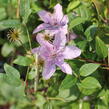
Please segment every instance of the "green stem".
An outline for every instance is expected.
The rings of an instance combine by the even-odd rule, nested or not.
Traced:
[[[108,67],[109,65],[109,47],[108,49]]]
[[[17,0],[17,7],[16,14],[16,18],[19,18],[20,16],[20,0]]]
[[[38,88],[39,75],[39,71],[38,60],[38,56],[36,56],[38,55],[34,56],[35,60],[36,72],[37,74],[34,80],[34,92],[36,92]]]
[[[25,84],[28,78],[28,76],[29,70],[30,68],[28,66],[27,71],[25,80]]]
[[[51,97],[47,97],[47,100],[59,100],[65,102],[66,102],[63,98],[59,98],[55,97],[57,98]]]
[[[32,50],[32,46],[31,41],[29,34],[28,28],[27,27],[25,23],[25,26],[28,38],[30,48],[30,52]]]
[[[39,72],[37,71],[37,76],[35,77],[35,79],[34,79],[34,92],[36,92],[38,88],[38,82],[39,82]],[[38,69],[37,69],[38,70]]]

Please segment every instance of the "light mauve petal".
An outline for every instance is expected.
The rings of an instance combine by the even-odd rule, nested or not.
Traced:
[[[33,34],[37,33],[38,32],[48,28],[50,25],[45,23],[43,23],[39,25],[33,32]]]
[[[59,4],[57,4],[54,8],[54,15],[53,13],[54,16],[57,20],[58,21],[60,22],[61,21],[63,17],[62,6]]]
[[[72,74],[72,70],[70,66],[70,65],[65,62],[59,62],[55,64],[59,67],[60,67],[63,72],[68,74]]]
[[[57,29],[53,29],[51,26],[51,29],[46,30],[48,31],[50,35],[54,35],[58,33],[58,32],[62,30]],[[63,29],[62,31],[64,31]]]
[[[61,21],[62,24],[64,25],[68,23],[69,21],[68,16],[66,15],[64,15]]]
[[[34,54],[37,53],[38,55],[40,51],[40,47],[36,47],[38,48],[33,48],[31,52]]]
[[[77,39],[77,35],[75,33],[71,32],[72,33],[67,34],[67,42],[68,42],[75,39],[76,37]]]
[[[50,56],[53,51],[53,45],[51,44],[47,45],[49,44],[45,44],[44,46],[43,44],[40,48],[40,55],[42,59],[47,60]]]
[[[68,25],[66,25],[62,27],[61,26],[60,31],[64,33],[62,34],[67,34],[68,32]],[[58,29],[58,31],[59,31],[59,30]]]
[[[80,56],[81,52],[82,51],[78,48],[74,46],[66,46],[64,51],[63,54],[65,59],[72,59],[77,57]]]
[[[45,45],[50,46],[52,45],[46,40],[45,39],[45,35],[47,34],[38,33],[36,37],[37,42],[41,45]]]
[[[55,36],[55,38],[53,42],[53,45],[57,48],[55,49],[60,49],[64,47],[66,43],[66,38],[65,34],[61,33],[63,32],[58,32]]]
[[[45,23],[49,23],[51,20],[51,14],[48,12],[44,10],[40,11],[38,13],[39,17],[40,15],[41,20],[45,22]]]
[[[55,73],[56,69],[56,68],[55,64],[53,64],[50,62],[45,62],[44,68],[43,69],[43,73],[42,74],[43,78],[47,80],[48,79]]]

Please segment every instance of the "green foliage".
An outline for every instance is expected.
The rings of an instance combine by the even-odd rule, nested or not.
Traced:
[[[2,30],[10,28],[16,28],[20,26],[20,21],[16,19],[10,19],[6,20],[0,21],[0,30]]]
[[[5,64],[4,67],[6,74],[5,78],[8,84],[12,85],[13,86],[19,86],[21,83],[20,77],[20,73],[17,71],[19,70],[17,70],[11,66],[7,64]]]
[[[72,87],[72,86],[76,84],[77,80],[78,79],[73,76],[69,75],[68,74],[62,82],[60,86],[60,89],[68,89]]]
[[[87,39],[88,42],[89,40],[89,42],[93,40],[94,36],[96,35],[97,29],[97,25],[92,25],[88,27],[85,32],[85,35]]]
[[[14,46],[12,45],[13,44],[5,43],[2,48],[1,50],[1,54],[5,57],[6,57],[11,53],[14,51]]]
[[[61,98],[67,102],[76,100],[77,99],[79,95],[79,91],[76,85],[74,85],[74,86],[68,89],[60,89],[59,91],[59,95],[57,97]]]
[[[32,58],[31,58],[24,56],[19,56],[12,62],[15,64],[23,66],[28,66],[33,63],[33,62]]]
[[[80,69],[80,75],[83,76],[87,76],[91,74],[95,71],[97,70],[97,68],[101,65],[97,64],[90,63],[88,64],[84,64]]]
[[[73,28],[78,25],[85,22],[86,20],[87,19],[82,17],[78,17],[74,19],[73,19],[69,25],[69,29]]]
[[[30,71],[28,75],[28,79],[32,80],[33,79],[37,76],[37,70],[36,66],[33,66]]]
[[[90,89],[101,88],[101,86],[99,82],[98,83],[98,79],[97,81],[94,77],[89,77],[85,78],[83,81],[82,79],[81,85],[83,88]]]
[[[82,83],[78,83],[78,86],[81,92],[85,95],[90,95],[95,92],[101,88],[101,86],[99,82],[96,78],[92,77],[88,77],[84,79],[80,82]]]
[[[31,12],[30,4],[30,0],[21,0],[20,7],[20,16],[21,14],[23,24],[26,24],[28,20],[28,18],[30,15],[32,11]]]
[[[72,10],[78,6],[80,5],[80,1],[73,1],[71,2],[70,2],[68,6],[67,11],[68,12]]]
[[[1,17],[0,15],[0,20],[4,19],[5,17],[6,19],[6,13],[5,8],[0,8],[0,13]]]
[[[98,56],[102,58],[106,58],[108,54],[108,49],[103,41],[98,37],[96,37],[96,52]]]

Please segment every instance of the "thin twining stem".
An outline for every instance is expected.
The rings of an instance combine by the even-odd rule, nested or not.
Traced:
[[[81,60],[92,63],[99,64],[102,66],[109,67],[109,65],[107,64],[102,63],[94,61],[94,60],[83,58],[80,57],[76,59],[78,59]]]
[[[32,46],[30,37],[28,29],[25,23],[25,26],[26,30],[29,43],[30,51],[32,50]]]
[[[20,0],[17,0],[17,7],[16,14],[16,18],[19,18],[20,14]]]
[[[55,97],[57,98],[51,97],[47,97],[47,100],[57,100],[61,101],[66,102],[63,98],[59,98]]]

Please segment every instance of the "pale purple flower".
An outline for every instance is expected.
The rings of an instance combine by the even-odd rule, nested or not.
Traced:
[[[68,32],[67,27],[68,27],[67,22],[68,24],[68,16],[67,15],[63,15],[62,8],[63,7],[59,4],[57,4],[54,8],[54,13],[50,13],[44,10],[40,11],[38,14],[40,17],[42,21],[43,21],[45,22],[41,24],[32,32],[35,33],[36,33],[42,30],[47,30],[51,33],[55,34],[60,31],[61,31],[65,34]]]
[[[72,74],[72,70],[69,64],[65,62],[64,63],[64,59],[73,59],[79,56],[80,56],[81,52],[82,51],[78,48],[74,46],[65,46],[66,42],[66,39],[65,34],[61,33],[57,33],[59,34],[56,34],[55,39],[53,42],[53,44],[49,43],[50,44],[46,43],[43,43],[43,40],[42,43],[40,39],[40,44],[41,46],[32,50],[33,53],[39,53],[37,54],[41,57],[40,58],[44,60],[44,65],[42,74],[44,78],[44,79],[48,79],[53,75],[56,70],[56,66],[60,67],[60,69],[64,72],[68,74]]]

